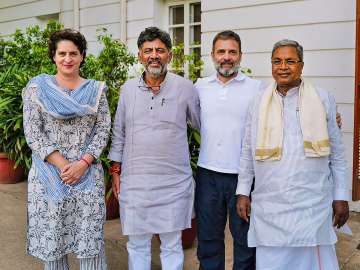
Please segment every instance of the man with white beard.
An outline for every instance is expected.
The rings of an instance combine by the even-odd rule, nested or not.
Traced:
[[[194,186],[189,157],[189,150],[187,140],[187,122],[191,123],[194,128],[199,128],[199,99],[192,82],[167,71],[167,66],[172,56],[171,49],[172,45],[169,34],[154,27],[148,27],[140,35],[137,42],[139,50],[138,57],[145,69],[141,77],[129,80],[123,85],[116,114],[113,130],[112,144],[108,158],[113,161],[111,168],[113,190],[119,201],[120,207],[120,215],[123,234],[130,236],[127,245],[130,270],[151,270],[151,239],[154,234],[159,234],[161,242],[160,248],[161,252],[160,257],[163,270],[182,270],[184,258],[181,240],[181,230],[191,227],[191,219],[194,197]]]
[[[247,246],[248,223],[241,219],[236,212],[236,195],[237,177],[246,115],[250,101],[262,89],[262,83],[246,76],[239,71],[241,56],[241,39],[234,31],[224,31],[217,34],[213,40],[212,59],[217,72],[209,77],[198,80],[195,86],[199,93],[201,112],[201,143],[196,180],[195,205],[198,227],[198,249],[197,253],[201,270],[225,270],[225,262],[224,232],[228,215],[230,230],[234,239],[233,270],[255,270],[255,249]]]

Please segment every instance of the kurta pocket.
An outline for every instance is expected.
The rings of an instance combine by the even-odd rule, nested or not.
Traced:
[[[176,101],[177,100],[172,100],[162,99],[158,111],[158,118],[160,122],[176,123],[177,121],[177,115],[178,105]]]

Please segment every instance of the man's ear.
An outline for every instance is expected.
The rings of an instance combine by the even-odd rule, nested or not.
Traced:
[[[172,51],[170,51],[169,54],[168,63],[170,63],[172,59],[173,55]]]
[[[302,62],[298,64],[302,65],[301,66],[301,74],[302,76],[304,66],[304,62]]]

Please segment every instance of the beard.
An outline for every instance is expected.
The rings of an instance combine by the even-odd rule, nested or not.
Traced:
[[[225,61],[221,63],[215,62],[214,60],[214,65],[217,72],[224,77],[230,77],[238,72],[238,71],[240,67],[240,61],[238,62],[233,63]],[[229,69],[226,69],[221,66],[224,64],[230,64],[234,65]]]
[[[145,64],[144,63],[144,67],[146,71],[151,77],[156,78],[157,78],[163,75],[167,72],[167,65],[157,61],[160,65],[160,67],[152,67],[149,65],[156,61],[150,61]]]

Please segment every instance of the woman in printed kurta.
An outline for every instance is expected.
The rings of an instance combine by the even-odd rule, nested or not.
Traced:
[[[105,270],[106,266],[104,251],[103,226],[105,218],[103,171],[101,164],[98,159],[107,142],[111,123],[105,92],[106,88],[105,83],[92,80],[87,80],[80,77],[79,68],[84,61],[86,46],[86,40],[80,33],[69,29],[57,31],[52,35],[49,42],[49,54],[57,67],[57,74],[54,76],[42,74],[32,79],[23,91],[24,111],[24,130],[27,141],[32,151],[33,160],[28,179],[28,216],[27,249],[28,253],[44,261],[45,270],[69,270],[66,254],[75,253],[80,260],[80,269]]]

